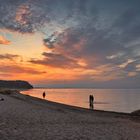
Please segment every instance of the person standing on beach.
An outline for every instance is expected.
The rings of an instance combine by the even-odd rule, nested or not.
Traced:
[[[90,95],[89,97],[89,101],[90,109],[93,109],[94,99],[93,95]]]
[[[92,94],[91,97],[92,104],[94,104],[94,96]]]
[[[43,97],[44,99],[46,95],[46,94],[44,91],[42,95]]]

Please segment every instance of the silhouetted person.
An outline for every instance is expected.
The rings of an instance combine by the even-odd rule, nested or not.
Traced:
[[[44,91],[42,95],[43,97],[44,99],[46,95],[46,94]]]
[[[93,109],[94,99],[93,95],[90,95],[89,97],[89,101],[90,109]]]
[[[89,95],[89,106],[91,102],[91,95]]]

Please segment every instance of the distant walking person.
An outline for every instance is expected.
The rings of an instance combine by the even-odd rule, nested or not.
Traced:
[[[93,95],[90,95],[89,97],[89,101],[90,109],[93,109],[94,99]]]
[[[44,99],[46,95],[46,94],[44,91],[42,95],[43,97]]]

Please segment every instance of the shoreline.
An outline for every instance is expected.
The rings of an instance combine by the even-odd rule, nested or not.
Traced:
[[[103,110],[91,109],[86,108],[82,107],[75,106],[61,103],[56,102],[44,99],[39,98],[24,94],[20,93],[21,94],[27,96],[28,96],[34,100],[37,100],[41,102],[46,102],[54,105],[58,105],[65,108],[67,108],[71,109],[69,108],[73,109],[87,111],[101,112],[104,113],[112,113],[110,114],[114,113],[112,114],[125,115],[131,115],[131,113],[122,112],[110,111]]]
[[[65,104],[52,101],[46,100],[47,99],[42,99],[37,97],[29,96],[31,95],[22,94],[20,90],[13,90],[15,89],[11,90],[8,90],[8,92],[10,91],[11,93],[9,94],[11,97],[17,98],[18,99],[22,99],[26,101],[26,99],[31,101],[35,101],[46,104],[50,104],[58,107],[58,106],[63,108],[66,109],[81,111],[93,112],[98,113],[110,114],[110,115],[114,114],[112,115],[120,115],[124,116],[133,117],[131,116],[140,117],[134,114],[134,116],[132,113],[138,110],[134,110],[134,111],[129,113],[123,112],[110,111],[102,110],[92,109],[94,110],[90,109],[81,107],[70,105]],[[0,93],[1,94],[3,94],[4,95],[3,93]],[[8,94],[5,94],[6,95],[8,95]],[[14,91],[14,94],[13,92]]]
[[[4,98],[4,101],[0,101],[0,132],[1,140],[9,139],[12,140],[24,139],[35,140],[39,139],[43,140],[47,139],[49,140],[56,139],[61,140],[66,139],[70,140],[81,139],[86,140],[84,139],[93,140],[93,136],[95,140],[99,139],[104,140],[112,139],[115,140],[129,139],[127,140],[138,140],[140,136],[139,132],[140,132],[140,116],[134,116],[130,113],[123,113],[106,111],[98,110],[92,110],[84,108],[67,105],[45,100],[27,95],[23,95],[17,91],[12,91],[10,90],[3,93],[0,92],[0,98]]]
[[[53,105],[61,107],[67,109],[81,111],[85,111],[89,112],[87,111],[98,113],[102,113],[110,115],[116,115],[121,116],[121,114],[124,118],[124,116],[131,117],[135,117],[139,119],[140,119],[140,116],[136,114],[134,114],[132,113],[138,110],[134,110],[134,111],[129,113],[123,112],[109,111],[104,110],[90,109],[76,106],[70,105],[65,104],[52,101],[51,101],[44,99],[39,98],[24,94],[20,93],[20,90],[18,94],[20,94],[24,96],[26,96],[33,100],[36,100],[40,102],[44,102],[45,104],[45,102]]]
[[[94,95],[94,109],[107,111],[125,113],[130,113],[136,110],[140,109],[139,102],[140,93],[139,95],[140,90],[121,90],[123,89],[115,90],[110,89],[106,90],[99,89],[95,89],[92,91],[89,89],[38,89],[34,88],[34,89],[21,92],[21,93],[25,94],[39,98],[43,99],[42,94],[45,90],[46,94],[46,98],[44,99],[68,105],[76,106],[89,109],[89,94]]]
[[[28,96],[34,100],[37,100],[42,102],[43,101],[44,102],[45,101],[52,104],[57,105],[64,107],[73,109],[77,109],[87,111],[104,112],[102,113],[112,113],[120,115],[131,115],[131,113],[121,112],[112,111],[102,110],[92,109],[94,110],[82,107],[80,107],[72,105],[65,104],[61,103],[48,100],[39,98],[37,97],[35,97],[28,95],[20,93],[21,91],[18,93],[25,96]]]

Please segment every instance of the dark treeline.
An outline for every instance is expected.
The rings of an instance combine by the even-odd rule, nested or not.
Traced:
[[[30,89],[34,87],[29,83],[26,81],[17,80],[15,81],[10,81],[0,80],[0,88],[4,88],[17,89]]]

